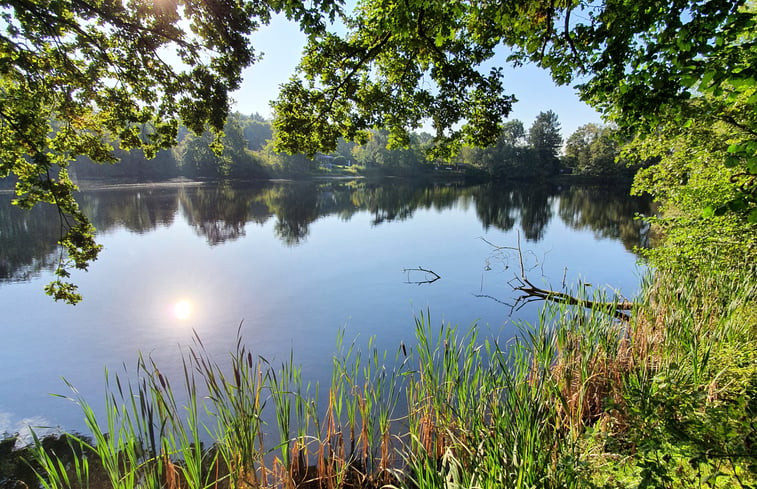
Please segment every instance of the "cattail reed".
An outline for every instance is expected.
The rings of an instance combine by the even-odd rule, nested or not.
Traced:
[[[246,349],[240,333],[228,364],[219,364],[208,354],[198,336],[183,357],[183,382],[172,381],[151,359],[139,356],[136,371],[113,375],[106,370],[105,412],[99,417],[78,392],[73,399],[80,404],[92,438],[67,435],[72,453],[83,454],[68,465],[36,440],[35,453],[43,489],[81,489],[89,487],[93,471],[101,472],[112,489],[163,487],[167,489],[274,488],[374,489],[380,487],[427,489],[442,487],[581,487],[591,475],[591,457],[605,448],[593,443],[598,434],[631,436],[635,417],[646,411],[655,413],[655,397],[668,384],[702,393],[697,399],[709,406],[722,406],[727,390],[723,372],[712,367],[713,357],[757,350],[749,336],[757,326],[731,320],[735,312],[748,311],[757,292],[753,281],[729,282],[714,276],[666,288],[658,280],[675,281],[660,274],[657,280],[648,282],[631,321],[618,321],[603,310],[581,310],[564,304],[544,307],[537,325],[517,325],[518,333],[505,344],[494,338],[480,339],[476,325],[463,332],[449,325],[434,327],[427,312],[416,319],[416,344],[400,344],[392,361],[369,340],[365,349],[346,343],[340,331],[327,398],[321,400],[318,385],[306,384],[292,354],[277,366]],[[719,464],[718,471],[747,473],[746,463],[734,458],[730,468]],[[593,302],[607,302],[607,297],[593,296]],[[629,470],[638,484],[640,470]],[[697,416],[717,411],[703,409]],[[703,289],[721,298],[707,297]],[[749,363],[737,367],[747,372]]]

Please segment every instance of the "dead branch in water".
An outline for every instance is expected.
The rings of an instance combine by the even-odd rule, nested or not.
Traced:
[[[488,295],[479,294],[475,297],[485,297],[510,306],[512,311],[518,310],[530,302],[541,300],[546,300],[560,304],[573,305],[605,312],[621,320],[626,321],[630,320],[630,315],[627,311],[632,310],[635,304],[627,300],[602,302],[579,298],[566,293],[538,287],[529,281],[526,275],[520,239],[520,233],[518,233],[517,247],[509,247],[497,246],[483,238],[480,238],[498,251],[509,250],[517,252],[520,266],[520,276],[516,276],[507,283],[514,289],[522,293],[512,305]],[[563,285],[566,278],[563,277]]]
[[[408,278],[405,283],[418,285],[425,284],[430,284],[435,282],[442,277],[433,271],[419,266],[420,267],[414,268],[406,268],[402,271],[408,273]],[[432,277],[421,281],[410,281],[410,272],[413,271],[424,272],[426,275],[426,277]]]
[[[524,277],[516,277],[508,283],[512,284],[516,281],[520,284],[512,288],[524,294],[517,298],[513,308],[518,309],[527,303],[537,300],[548,300],[555,303],[580,306],[581,307],[602,311],[612,315],[618,319],[626,321],[630,320],[630,315],[624,311],[629,311],[634,308],[634,303],[626,300],[617,302],[601,302],[578,298],[565,293],[541,288],[535,286]]]

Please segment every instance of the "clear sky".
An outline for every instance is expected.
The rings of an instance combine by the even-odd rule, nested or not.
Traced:
[[[299,60],[304,43],[304,37],[297,25],[288,21],[281,16],[276,16],[269,25],[263,28],[253,36],[252,41],[255,49],[264,53],[263,59],[244,72],[244,80],[240,89],[232,95],[235,101],[234,109],[244,114],[258,113],[267,118],[271,117],[270,101],[276,98],[279,86],[292,75]],[[564,140],[581,125],[592,122],[601,122],[599,114],[579,100],[573,88],[555,86],[546,71],[534,66],[526,66],[518,68],[505,68],[505,88],[519,100],[514,107],[509,119],[520,119],[528,129],[539,112],[549,110],[556,112],[561,125]]]

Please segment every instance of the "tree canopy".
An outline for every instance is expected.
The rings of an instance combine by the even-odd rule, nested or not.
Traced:
[[[529,130],[528,137],[529,142],[534,149],[535,163],[547,174],[552,173],[557,167],[559,162],[558,155],[563,140],[560,134],[560,125],[556,114],[550,110],[539,114]]]
[[[483,146],[495,143],[514,99],[507,91],[499,65],[533,62],[549,70],[557,84],[576,83],[580,96],[618,126],[626,136],[654,134],[661,126],[671,121],[682,126],[698,115],[702,105],[693,108],[692,101],[709,95],[706,112],[729,125],[734,137],[728,147],[730,166],[737,168],[741,194],[731,206],[757,221],[756,196],[757,153],[756,80],[757,41],[754,11],[745,0],[676,0],[664,3],[648,0],[634,2],[573,0],[566,2],[519,0],[511,2],[450,0],[445,2],[364,0],[347,22],[348,32],[342,36],[328,33],[310,38],[297,76],[285,85],[275,106],[277,146],[284,150],[324,151],[334,149],[338,135],[350,138],[377,124],[388,129],[394,144],[406,144],[409,131],[420,126],[424,118],[430,117],[438,149],[459,141]],[[481,66],[495,65],[487,72]]]
[[[347,22],[348,30],[342,37],[332,33],[311,37],[298,73],[283,89],[276,107],[275,135],[279,149],[315,151],[334,148],[336,136],[357,137],[373,124],[388,128],[393,144],[406,144],[408,131],[419,126],[424,117],[430,117],[439,154],[450,154],[460,142],[476,145],[496,144],[514,99],[507,91],[499,65],[532,62],[548,70],[557,84],[575,84],[580,97],[602,113],[617,129],[618,137],[646,150],[639,153],[644,159],[625,157],[637,165],[661,160],[646,171],[635,188],[663,200],[673,195],[692,204],[681,210],[693,221],[728,215],[735,219],[730,228],[746,233],[742,239],[753,243],[757,234],[757,31],[754,3],[747,0],[602,1],[574,0],[563,2],[532,0],[470,2],[462,0],[439,1],[407,0],[401,2],[364,0]],[[689,176],[696,168],[679,163],[691,157],[718,166],[723,187],[716,198]],[[717,138],[703,142],[694,137],[701,122],[717,129]],[[679,145],[675,162],[669,158],[673,141]]]
[[[73,284],[64,281],[70,267],[86,268],[99,252],[88,217],[78,209],[67,167],[77,156],[86,156],[97,162],[115,163],[114,148],[143,150],[148,157],[176,143],[178,122],[201,134],[207,126],[220,136],[229,108],[229,93],[240,86],[242,69],[258,57],[247,36],[267,21],[278,11],[299,22],[306,32],[314,34],[340,11],[339,1],[317,0],[310,7],[293,0],[260,1],[136,0],[0,0],[0,178],[15,178],[18,197],[15,203],[28,208],[41,201],[56,205],[59,210],[63,237],[60,241],[69,257],[58,266],[59,279],[47,288],[53,297],[74,302],[80,299]]]
[[[619,151],[619,143],[614,137],[615,130],[609,126],[602,126],[591,123],[580,127],[566,140],[564,161],[571,170],[584,175],[609,175],[617,173],[624,169],[616,161]]]
[[[373,124],[387,126],[400,141],[405,131],[417,127],[422,119],[430,116],[440,141],[459,135],[487,144],[493,142],[514,98],[506,93],[501,71],[495,68],[485,75],[477,68],[483,64],[522,63],[532,61],[550,70],[557,83],[581,82],[579,89],[583,98],[627,127],[651,129],[659,119],[658,108],[675,106],[692,95],[692,87],[701,83],[723,89],[731,78],[751,77],[754,56],[753,15],[744,8],[745,1],[717,0],[712,1],[680,0],[663,4],[651,1],[633,2],[543,1],[486,2],[409,0],[401,2],[368,0],[360,2],[343,37],[330,33],[310,38],[298,76],[285,86],[276,108],[280,117],[280,147],[301,149],[303,145],[332,145],[335,134],[350,135]],[[310,127],[317,136],[293,134],[303,127]],[[496,48],[502,44],[511,50],[507,60]]]
[[[85,268],[99,253],[90,222],[77,206],[66,167],[80,154],[99,162],[114,162],[114,148],[143,150],[148,156],[175,143],[179,121],[199,135],[208,127],[217,134],[214,145],[220,154],[221,132],[229,107],[229,92],[238,87],[242,69],[257,59],[247,36],[280,11],[298,23],[309,38],[297,73],[284,85],[274,107],[276,148],[290,152],[332,152],[341,138],[366,142],[369,129],[385,129],[388,145],[407,146],[412,132],[431,119],[436,155],[453,155],[461,144],[485,146],[497,142],[515,98],[507,89],[500,66],[533,62],[549,70],[557,84],[576,84],[581,98],[602,112],[628,138],[646,139],[672,127],[685,128],[702,115],[719,124],[721,146],[706,149],[725,165],[729,199],[702,203],[702,215],[737,214],[746,222],[757,223],[757,62],[757,40],[754,10],[747,0],[602,1],[574,0],[563,2],[540,0],[491,1],[361,0],[350,15],[344,14],[340,0],[213,0],[42,0],[0,0],[0,177],[15,176],[19,205],[29,207],[41,201],[55,204],[60,211],[64,247],[70,260],[58,267],[59,278],[47,291],[57,298],[78,301],[75,286],[64,281],[70,267]],[[347,29],[342,35],[330,27],[338,16]],[[690,150],[697,152],[697,142],[689,140]]]

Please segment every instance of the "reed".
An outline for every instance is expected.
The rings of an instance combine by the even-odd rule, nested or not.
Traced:
[[[647,281],[631,321],[619,321],[602,310],[583,310],[565,304],[545,305],[538,325],[519,324],[517,334],[506,343],[481,336],[476,325],[464,330],[448,325],[434,326],[428,311],[417,317],[415,345],[401,344],[393,356],[376,348],[372,338],[362,350],[339,333],[328,394],[321,400],[319,386],[306,383],[292,355],[277,366],[247,350],[240,333],[228,363],[218,363],[208,354],[199,336],[184,354],[182,381],[175,387],[151,359],[139,357],[134,377],[106,374],[106,408],[101,419],[77,393],[73,399],[81,405],[93,441],[71,437],[72,449],[83,455],[69,465],[37,443],[38,476],[45,489],[104,487],[188,489],[223,488],[425,488],[632,487],[684,480],[725,488],[736,479],[744,488],[755,481],[748,451],[757,421],[747,406],[755,390],[757,342],[756,285],[747,274],[736,280],[712,274],[681,282],[659,270],[654,280]],[[93,471],[107,474],[107,485],[93,484]],[[707,445],[717,447],[723,458],[709,461]],[[607,298],[597,294],[586,299],[605,304]]]
[[[71,488],[88,489],[90,477],[88,458],[82,454],[82,440],[69,436],[65,436],[69,451],[65,454],[50,450],[43,449],[43,440],[38,437],[36,433],[32,431],[33,443],[34,441],[32,456],[38,467],[33,469],[42,489]],[[72,467],[69,467],[65,460],[73,460]]]
[[[255,362],[239,340],[229,377],[205,355],[200,339],[184,360],[183,390],[189,405],[182,410],[177,404],[173,386],[154,363],[141,360],[139,370],[142,374],[140,388],[124,398],[132,401],[134,413],[119,419],[118,413],[130,412],[113,397],[106,425],[91,424],[99,442],[91,446],[112,474],[111,480],[136,487],[207,488],[224,481],[231,487],[293,487],[314,482],[323,487],[377,487],[389,485],[425,484],[431,467],[454,472],[459,480],[522,483],[555,452],[552,439],[545,435],[552,431],[551,411],[541,409],[553,350],[539,350],[541,357],[534,356],[532,348],[550,342],[537,334],[508,346],[507,353],[490,343],[478,346],[476,329],[459,337],[455,328],[443,325],[435,335],[427,315],[417,321],[418,348],[399,348],[392,363],[369,342],[370,354],[367,361],[350,347],[335,365],[328,405],[322,418],[309,389],[302,390],[300,369],[294,367],[291,358],[276,370],[263,360]],[[134,445],[152,446],[141,462],[111,464],[113,457],[131,461],[138,450],[104,435],[106,428],[116,433],[120,422],[125,428],[121,440],[134,439]],[[260,444],[267,401],[274,412],[279,443],[264,451]],[[202,450],[200,428],[214,436],[213,450]],[[215,426],[201,426],[199,413],[202,406],[215,421]],[[198,394],[196,375],[201,376],[208,393],[204,400]],[[310,469],[309,445],[316,445],[314,471]],[[265,470],[265,454],[276,453],[270,470]],[[402,394],[407,404],[407,414],[397,416]],[[351,456],[345,450],[346,432],[354,443]]]
[[[215,443],[214,448],[217,455],[213,469],[217,474],[223,461],[231,487],[256,487],[267,482],[267,472],[263,455],[263,436],[261,415],[265,404],[263,396],[264,380],[264,359],[254,357],[246,348],[239,334],[235,350],[230,356],[231,373],[227,373],[210,358],[200,338],[196,336],[194,346],[189,352],[192,367],[202,379],[207,393],[205,408],[215,423],[206,427]]]

